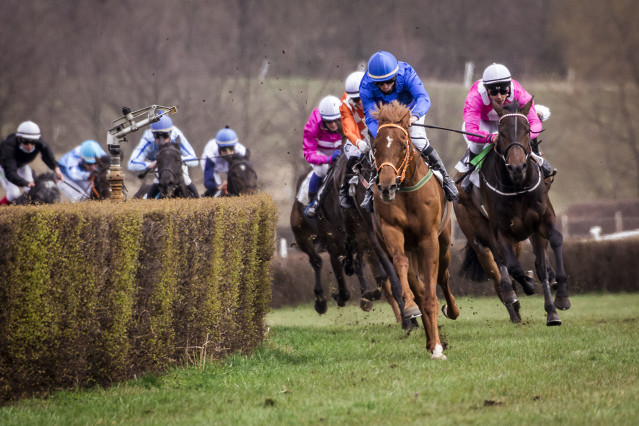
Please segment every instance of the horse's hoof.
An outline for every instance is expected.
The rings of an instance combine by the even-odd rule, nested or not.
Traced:
[[[417,306],[413,306],[404,310],[404,318],[407,319],[412,319],[417,318],[422,316],[421,312]]]
[[[363,297],[369,300],[374,301],[379,300],[381,297],[381,292],[378,288],[374,290],[368,290],[363,293]]]
[[[562,297],[556,296],[554,302],[555,307],[558,309],[562,310],[566,310],[570,309],[571,305],[571,303],[569,297]]]
[[[332,296],[333,298],[336,302],[339,307],[343,307],[347,304],[346,303],[350,298],[349,294],[344,297],[341,297],[339,293],[333,293]]]
[[[450,318],[447,311],[447,306],[448,305],[444,304],[441,309],[443,314],[446,318]]]
[[[552,312],[547,314],[547,326],[559,326],[563,323],[556,312]]]
[[[444,316],[452,320],[456,320],[457,319],[459,315],[459,311],[457,309],[457,312],[451,312],[447,304],[444,304],[441,309]]]
[[[526,295],[531,295],[535,294],[535,284],[533,278],[526,276],[523,284],[522,285],[523,290]]]
[[[410,335],[411,332],[414,327],[414,325],[410,319],[403,319],[402,322],[402,329],[406,331],[407,335]]]
[[[443,353],[443,349],[442,345],[438,344],[437,343],[433,352],[432,351],[431,359],[447,360],[446,356]]]
[[[419,323],[417,319],[418,318],[411,318],[410,321],[414,329],[415,328],[419,328]]]
[[[315,301],[315,309],[317,313],[321,315],[326,313],[327,311],[327,303],[326,299],[323,299],[319,300],[319,299]]]
[[[367,312],[371,311],[373,307],[373,303],[369,300],[365,298],[361,298],[360,301],[360,307],[363,311]]]

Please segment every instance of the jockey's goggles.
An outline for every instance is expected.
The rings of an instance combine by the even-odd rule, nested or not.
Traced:
[[[166,139],[170,138],[170,133],[168,132],[153,132],[153,135],[155,139]]]
[[[37,141],[33,140],[20,137],[17,137],[19,143],[23,145],[35,145]]]
[[[486,86],[486,89],[491,96],[496,96],[499,92],[499,94],[504,95],[508,94],[510,89],[510,84],[506,84],[508,85],[500,85]]]
[[[392,85],[396,80],[396,76],[394,76],[394,77],[388,80],[383,81],[379,81],[375,82],[375,84],[378,88],[384,85]]]

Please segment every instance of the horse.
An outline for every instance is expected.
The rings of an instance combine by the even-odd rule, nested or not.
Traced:
[[[338,194],[346,163],[346,156],[342,155],[329,170],[321,190],[322,200],[314,219],[307,218],[304,214],[305,205],[296,198],[291,209],[290,222],[297,247],[307,255],[315,274],[315,310],[321,315],[327,312],[327,303],[321,279],[322,260],[320,253],[324,251],[328,252],[331,264],[338,286],[338,292],[331,295],[342,308],[351,297],[344,278],[344,272],[348,275],[356,274],[360,284],[360,308],[366,312],[372,309],[372,301],[380,298],[380,292],[376,289],[371,289],[364,276],[365,261],[370,267],[376,279],[378,289],[386,280],[386,275],[370,245],[370,230],[363,226],[357,210],[351,209],[345,211],[339,205]],[[296,188],[298,194],[308,172],[298,178]]]
[[[469,195],[460,189],[460,199],[454,206],[459,225],[468,241],[461,272],[476,271],[469,277],[476,280],[482,278],[481,270],[492,279],[498,296],[507,309],[512,322],[521,322],[520,305],[517,294],[512,284],[511,276],[519,283],[526,294],[535,294],[534,278],[525,274],[517,258],[523,241],[530,239],[535,257],[535,270],[543,289],[547,326],[562,325],[556,309],[566,310],[571,307],[566,285],[566,277],[562,253],[563,237],[555,224],[556,216],[548,195],[549,182],[544,180],[542,171],[530,154],[531,148],[529,134],[530,130],[527,115],[532,105],[532,100],[520,107],[518,102],[502,107],[492,104],[499,117],[499,136],[492,150],[487,151],[480,169],[480,188],[474,188]],[[546,250],[549,242],[555,254],[556,271],[551,267]],[[553,303],[550,285],[553,275],[557,282],[556,296]]]
[[[96,168],[90,174],[89,179],[90,183],[89,200],[104,200],[110,198],[110,184],[108,174],[110,167],[110,157],[108,154],[101,157],[96,157]]]
[[[20,205],[26,205],[49,204],[57,203],[61,201],[60,191],[56,183],[57,179],[53,172],[47,172],[37,175],[34,172],[34,181],[35,185],[28,191],[26,191],[13,201],[13,204]]]
[[[393,293],[404,320],[421,316],[426,336],[426,346],[433,359],[446,359],[438,331],[438,302],[435,285],[440,285],[447,303],[442,306],[442,311],[447,318],[456,319],[460,313],[448,284],[449,275],[451,232],[450,206],[446,199],[442,188],[436,179],[432,179],[433,173],[421,158],[419,151],[412,145],[408,131],[410,110],[398,101],[378,106],[374,113],[379,123],[378,131],[372,145],[377,176],[374,187],[375,233],[392,262],[401,286],[400,295],[395,287]]]
[[[227,182],[225,190],[221,192],[220,196],[227,196],[250,195],[257,192],[257,174],[252,164],[249,159],[250,155],[248,149],[247,153],[244,157],[236,153],[225,157],[228,163]]]
[[[199,198],[199,194],[195,193],[189,189],[184,180],[183,171],[183,166],[181,150],[178,144],[167,142],[159,146],[159,150],[156,159],[156,167],[158,180],[158,184],[150,184],[141,186],[134,196],[134,198],[143,198],[151,192],[155,192],[159,187],[159,193],[156,198]],[[150,170],[146,170],[138,175],[141,180],[148,174]]]

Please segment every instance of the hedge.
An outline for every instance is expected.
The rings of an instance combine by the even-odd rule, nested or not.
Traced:
[[[133,200],[122,203],[92,202],[46,206],[3,207],[0,217],[0,400],[6,401],[29,396],[45,395],[57,389],[111,384],[147,372],[161,371],[175,365],[204,357],[218,357],[233,351],[250,351],[262,342],[265,315],[271,303],[271,281],[270,260],[275,247],[276,206],[267,194],[221,199],[161,200]]]

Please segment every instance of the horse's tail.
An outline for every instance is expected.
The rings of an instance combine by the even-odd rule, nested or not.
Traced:
[[[477,282],[481,282],[486,280],[490,278],[486,273],[480,263],[475,251],[469,243],[467,243],[465,248],[465,252],[464,259],[461,266],[459,274],[463,277],[471,280]]]

